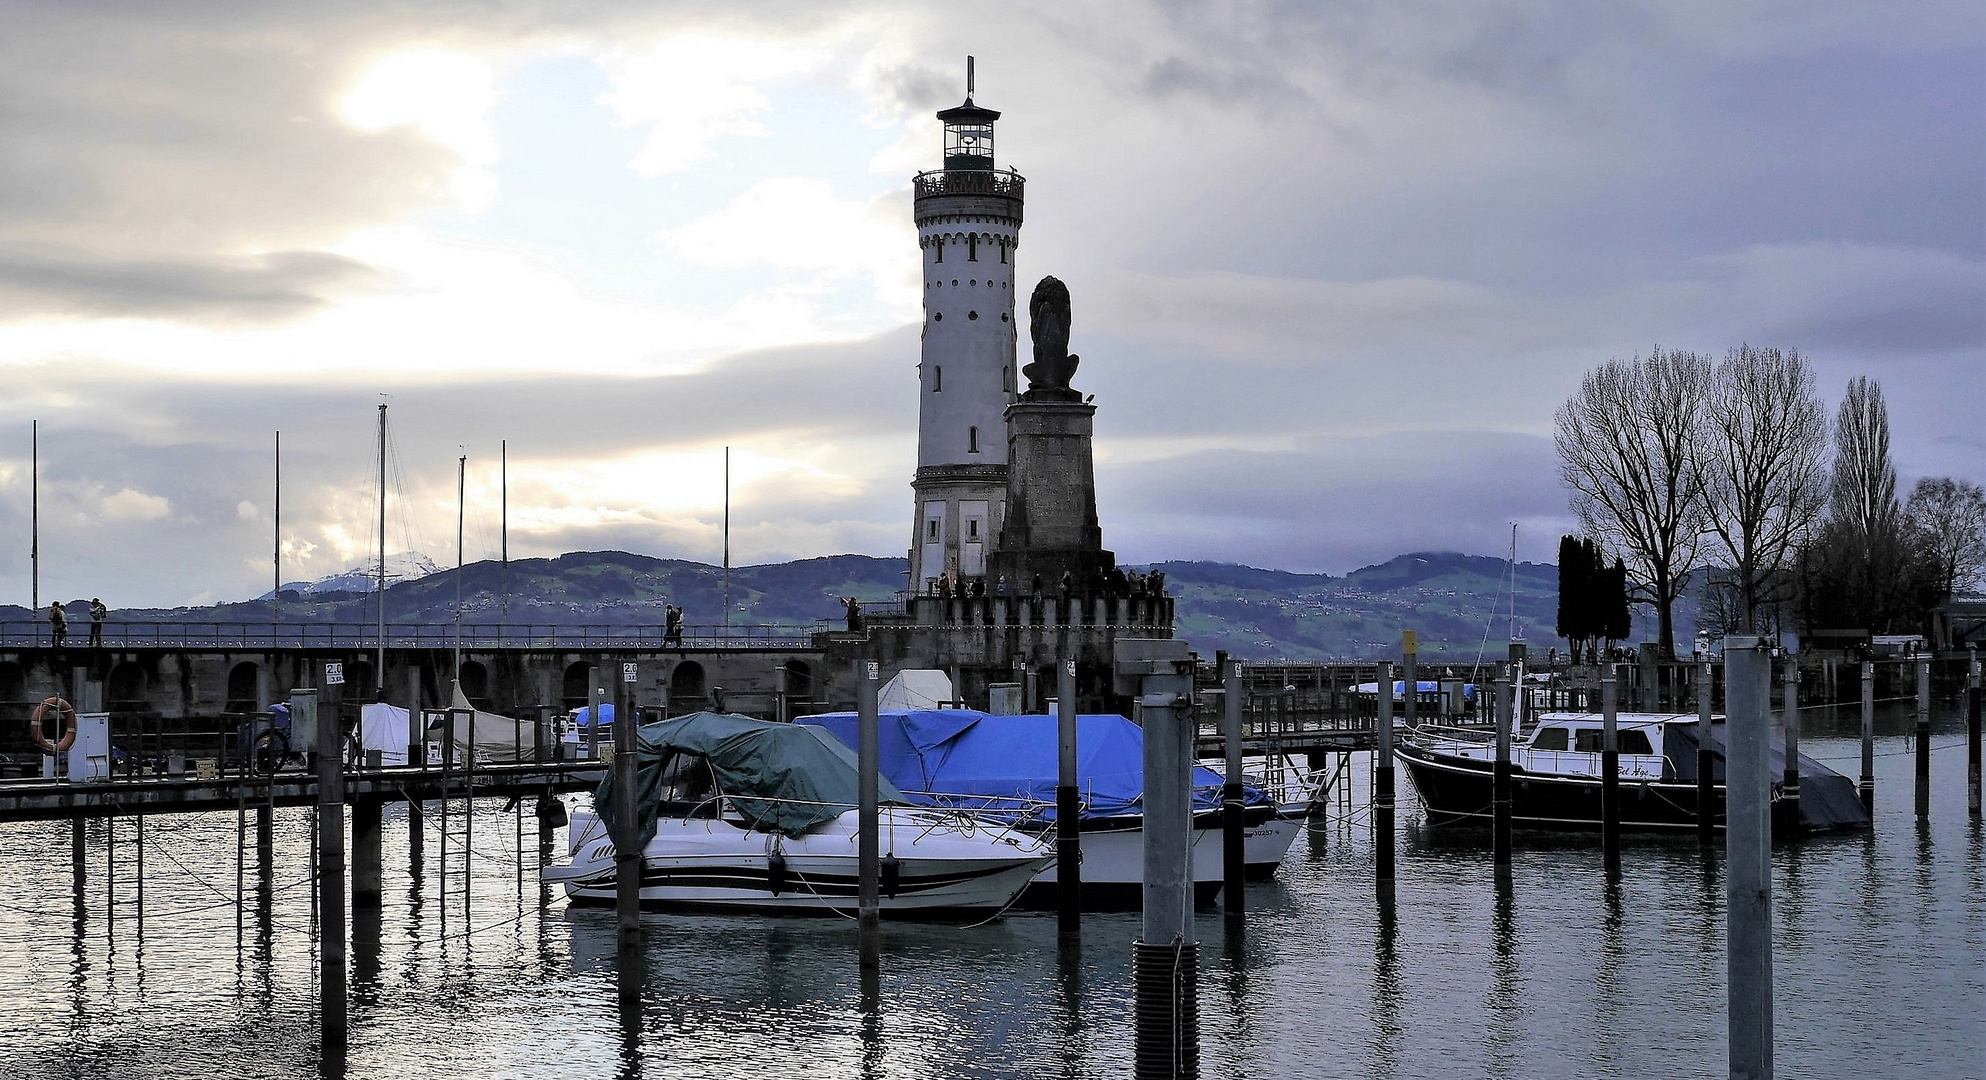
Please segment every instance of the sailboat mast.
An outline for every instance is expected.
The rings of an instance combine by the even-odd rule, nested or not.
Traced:
[[[1509,560],[1510,596],[1509,640],[1515,641],[1515,607],[1516,603],[1515,592],[1515,561],[1517,542],[1518,524],[1512,521],[1512,527]]]
[[[457,540],[456,595],[454,619],[454,665],[456,689],[459,694],[461,665],[461,645],[463,602],[463,564],[465,503],[466,491],[466,453],[458,458],[458,517]]]
[[[723,586],[724,608],[722,620],[723,636],[728,639],[730,626],[732,601],[731,588],[731,557],[729,541],[730,507],[730,448],[725,446],[723,460],[723,484],[724,492],[723,515]]]
[[[274,491],[273,580],[272,603],[280,604],[281,575],[281,434],[279,428],[274,435]]]
[[[507,625],[508,581],[507,510],[507,439],[500,442],[500,538],[501,584],[500,621]]]
[[[40,615],[39,601],[38,458],[38,420],[32,420],[31,425],[31,604],[38,618]]]
[[[376,572],[376,600],[378,627],[375,670],[375,698],[383,697],[385,675],[385,626],[386,574],[385,570],[386,520],[387,404],[382,402],[378,407],[378,553]],[[418,702],[410,702],[409,708],[417,708]]]

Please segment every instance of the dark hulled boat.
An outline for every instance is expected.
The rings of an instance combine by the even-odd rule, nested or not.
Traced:
[[[1547,713],[1536,716],[1524,738],[1511,746],[1512,820],[1519,827],[1555,829],[1598,829],[1601,823],[1601,715],[1589,713]],[[1684,831],[1698,828],[1698,749],[1702,743],[1701,722],[1694,714],[1624,713],[1617,717],[1622,829],[1639,831]],[[1473,730],[1427,729],[1401,733],[1395,751],[1426,808],[1432,826],[1488,825],[1492,817],[1494,742],[1488,733]],[[1803,754],[1799,759],[1799,825],[1804,832],[1866,829],[1871,823],[1851,780]],[[1707,736],[1713,766],[1712,826],[1724,826],[1725,722],[1714,716]],[[1776,830],[1791,822],[1782,748],[1774,745],[1769,763]]]

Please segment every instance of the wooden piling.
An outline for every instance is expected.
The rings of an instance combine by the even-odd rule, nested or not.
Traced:
[[[1396,882],[1395,857],[1395,769],[1392,750],[1393,718],[1391,695],[1387,690],[1392,680],[1390,662],[1380,661],[1376,675],[1379,688],[1375,726],[1375,758],[1373,780],[1373,836],[1375,848],[1376,883],[1378,899],[1384,904],[1392,901]]]
[[[1417,726],[1418,708],[1417,636],[1414,630],[1407,630],[1402,632],[1402,664],[1404,721],[1410,731]],[[1382,695],[1390,693],[1391,677],[1383,677],[1378,681]]]
[[[1713,720],[1714,675],[1710,661],[1706,660],[1699,664],[1697,673],[1698,691],[1697,810],[1698,835],[1701,845],[1707,848],[1714,844],[1716,803],[1715,776],[1715,755],[1711,743]]]
[[[1928,818],[1930,811],[1931,737],[1930,708],[1930,666],[1928,661],[1919,661],[1916,666],[1917,684],[1915,740],[1915,808],[1918,819]]]
[[[1078,714],[1076,692],[1075,659],[1065,657],[1057,664],[1058,770],[1056,848],[1058,889],[1058,931],[1065,943],[1077,939],[1080,934],[1081,918],[1080,818],[1081,808],[1078,772]]]
[[[1619,871],[1621,858],[1618,711],[1618,690],[1616,665],[1610,663],[1602,666],[1603,727],[1601,749],[1601,821],[1603,865],[1610,874]]]
[[[1863,661],[1861,665],[1860,756],[1860,774],[1858,788],[1860,796],[1866,811],[1873,814],[1874,800],[1874,764],[1875,760],[1874,737],[1875,664],[1871,661]]]
[[[611,683],[623,704],[617,709],[614,736],[614,804],[616,827],[613,841],[616,851],[616,904],[617,960],[621,995],[624,1000],[638,993],[638,984],[631,975],[640,970],[643,947],[639,896],[645,866],[639,836],[636,770],[636,726],[626,714],[638,668],[632,661],[621,665],[620,678]],[[597,706],[606,695],[604,689],[596,697],[595,722],[599,717]]]
[[[371,796],[354,798],[351,804],[352,832],[351,883],[352,906],[354,911],[375,909],[381,905],[383,890],[383,860],[382,845],[384,800]]]
[[[879,731],[878,698],[880,664],[872,659],[860,662],[857,681],[858,727],[858,918],[862,967],[877,967],[880,961],[880,876],[881,862],[879,808]]]
[[[1512,682],[1512,664],[1499,663],[1495,692],[1496,726],[1492,800],[1493,822],[1493,862],[1500,873],[1507,873],[1512,861],[1512,792],[1511,747],[1515,692]]]
[[[1223,791],[1223,907],[1230,914],[1241,914],[1245,909],[1245,833],[1243,783],[1243,741],[1240,697],[1244,689],[1240,661],[1228,661],[1223,652],[1217,658],[1224,679],[1223,712],[1223,738],[1225,758],[1225,773]]]
[[[1770,660],[1764,642],[1755,636],[1730,636],[1725,639],[1727,738],[1726,772],[1727,924],[1727,1029],[1730,1075],[1735,1080],[1769,1080],[1773,1075],[1773,964],[1771,935],[1770,792],[1769,756],[1770,722]]]
[[[305,688],[291,691],[292,722],[306,718],[314,732],[318,790],[316,832],[317,896],[321,958],[320,999],[322,1051],[326,1062],[343,1062],[347,1039],[347,985],[344,805],[341,727],[335,715],[318,716],[317,690]]]
[[[1144,827],[1141,936],[1133,947],[1134,1011],[1135,1018],[1134,1075],[1140,1080],[1198,1076],[1197,992],[1197,946],[1193,921],[1193,877],[1191,867],[1191,771],[1193,763],[1192,727],[1185,713],[1185,691],[1190,690],[1190,678],[1177,690],[1167,685],[1176,680],[1147,676],[1133,706],[1143,731]]]

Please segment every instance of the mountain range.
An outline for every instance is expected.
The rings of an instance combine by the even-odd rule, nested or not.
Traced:
[[[1220,648],[1249,660],[1314,661],[1395,654],[1402,630],[1415,629],[1427,662],[1473,663],[1480,655],[1497,656],[1512,633],[1549,648],[1556,603],[1556,567],[1455,553],[1415,552],[1339,576],[1289,572],[1210,562],[1172,561],[1137,568],[1161,570],[1176,601],[1179,631],[1204,656]],[[466,565],[459,576],[463,618],[468,623],[660,625],[665,604],[681,605],[691,626],[720,623],[725,602],[724,571],[709,564],[610,551]],[[840,555],[731,569],[732,623],[801,626],[833,623],[841,617],[840,597],[853,596],[874,608],[894,604],[907,574],[906,559]],[[370,622],[377,618],[370,564],[248,601],[174,609],[117,609],[112,616],[119,620],[221,622]],[[388,558],[387,614],[390,622],[445,625],[455,618],[458,575],[415,554]],[[38,617],[21,607],[0,606],[0,619],[16,621]],[[83,604],[68,607],[72,622],[88,623]]]

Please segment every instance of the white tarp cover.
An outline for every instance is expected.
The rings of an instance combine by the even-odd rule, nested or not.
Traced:
[[[361,709],[361,741],[364,749],[381,751],[383,765],[406,765],[406,752],[410,741],[409,714],[406,709],[383,703],[364,704]]]
[[[511,763],[530,759],[533,747],[533,726],[531,722],[480,710],[473,710],[473,745],[477,761],[484,763]],[[455,721],[456,760],[462,760],[470,745],[471,733],[459,713]],[[439,741],[441,734],[440,718],[436,717],[429,724],[428,733],[430,741]],[[456,710],[470,710],[469,704],[458,687],[453,706]]]
[[[878,698],[879,711],[911,711],[940,709],[954,704],[954,691],[952,682],[944,671],[933,669],[906,669],[899,672],[881,688]]]

